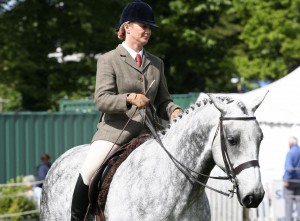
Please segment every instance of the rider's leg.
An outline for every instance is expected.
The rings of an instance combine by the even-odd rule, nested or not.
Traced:
[[[74,189],[71,207],[71,221],[83,221],[89,204],[88,194],[89,186],[84,184],[81,174],[80,173]]]
[[[97,140],[92,143],[90,149],[80,172],[73,194],[71,209],[71,221],[83,221],[89,204],[88,193],[89,185],[92,177],[96,171],[101,165],[104,160],[108,154],[112,154],[118,149],[119,145],[114,145],[114,147],[112,142],[101,140]]]

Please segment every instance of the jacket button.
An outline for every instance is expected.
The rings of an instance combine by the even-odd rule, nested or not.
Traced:
[[[143,77],[141,76],[137,78],[139,79],[138,80],[141,82],[143,82]]]

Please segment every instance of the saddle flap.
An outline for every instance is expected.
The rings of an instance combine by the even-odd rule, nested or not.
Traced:
[[[125,161],[130,154],[132,152],[140,145],[152,136],[149,134],[145,134],[133,139],[128,143],[122,146],[119,150],[106,160],[96,172],[92,179],[89,190],[89,199],[90,203],[89,212],[96,214],[100,214],[100,210],[104,211],[105,204],[110,184],[116,171],[121,164],[121,163]]]
[[[110,167],[116,162],[117,158],[126,150],[122,147],[120,149],[111,156],[104,161],[98,170],[97,170],[92,178],[89,188],[89,194],[88,192],[89,197],[90,207],[90,211],[95,212],[95,209],[97,205],[97,201],[98,195],[99,192],[104,179],[108,172]]]

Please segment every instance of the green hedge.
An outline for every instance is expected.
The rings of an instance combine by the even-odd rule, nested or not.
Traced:
[[[30,192],[30,187],[22,186],[3,186],[1,187],[0,188],[0,220],[11,220],[13,221],[31,219],[35,219],[39,217],[38,213],[29,214],[25,215],[18,215],[10,217],[6,216],[7,215],[11,214],[15,214],[28,211],[37,210],[37,207],[34,202],[33,198],[28,197],[28,196]],[[11,184],[22,183],[23,177],[20,176],[10,180],[6,183]],[[25,194],[28,193],[27,195]]]

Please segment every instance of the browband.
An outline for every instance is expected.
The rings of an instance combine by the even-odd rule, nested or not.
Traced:
[[[255,117],[220,117],[220,120],[254,120],[257,118]]]

